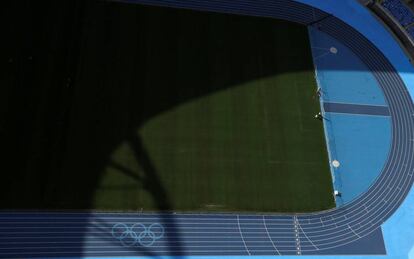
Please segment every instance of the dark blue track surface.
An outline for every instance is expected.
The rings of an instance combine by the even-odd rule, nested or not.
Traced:
[[[322,224],[328,229],[331,222],[315,218],[303,218],[299,216],[214,214],[183,214],[89,213],[3,213],[0,218],[1,233],[0,250],[0,257],[5,258],[59,256],[75,257],[80,256],[125,256],[150,255],[281,255],[302,253],[311,254],[331,254],[340,251],[344,254],[351,254],[356,252],[360,254],[375,253],[384,254],[381,231],[377,229],[374,233],[358,240],[365,244],[375,239],[377,246],[375,250],[367,249],[357,241],[345,246],[325,246],[325,250],[319,250],[319,246],[325,243],[323,238],[335,242],[339,242],[342,235],[346,235],[349,229],[348,224],[335,226],[335,232],[323,229]],[[123,231],[117,231],[120,226]]]
[[[364,105],[356,104],[334,103],[333,103],[323,103],[325,112],[342,113],[352,114],[369,115],[386,116],[390,116],[389,110],[387,106]]]
[[[394,68],[377,48],[362,35],[340,20],[312,7],[289,0],[231,0],[227,1],[165,0],[137,0],[132,2],[222,12],[271,17],[288,20],[315,27],[340,41],[355,53],[370,69],[381,87],[387,102],[392,122],[392,141],[390,153],[380,176],[367,192],[348,204],[336,209],[316,213],[292,215],[183,214],[110,214],[104,213],[88,214],[74,213],[70,214],[54,213],[0,213],[0,258],[77,256],[173,255],[252,255],[343,254],[345,249],[358,241],[365,240],[378,231],[382,223],[395,212],[406,196],[412,185],[414,164],[413,153],[414,149],[413,140],[414,135],[413,118],[414,111],[412,101],[403,82]],[[122,223],[121,228],[113,228],[117,223]],[[151,227],[155,222],[163,227]]]

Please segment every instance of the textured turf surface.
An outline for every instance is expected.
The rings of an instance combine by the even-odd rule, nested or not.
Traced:
[[[32,148],[40,153],[36,155],[28,153],[25,164],[15,177],[9,176],[12,187],[2,191],[11,200],[5,207],[132,210],[223,211],[315,211],[333,207],[332,189],[322,123],[312,117],[319,111],[319,102],[312,97],[316,87],[307,31],[306,27],[274,20],[120,4],[99,3],[90,4],[83,8],[84,15],[79,27],[71,30],[76,42],[62,46],[63,38],[52,34],[45,40],[62,48],[64,68],[72,74],[68,83],[46,81],[46,85],[62,87],[63,90],[47,94],[58,99],[52,108],[46,99],[30,99],[39,109],[58,110],[52,119],[43,115],[30,117],[35,121],[30,125],[35,134],[26,137],[33,140]],[[58,33],[59,25],[45,23],[53,33]],[[13,187],[24,188],[32,195],[23,195]],[[38,78],[38,88],[45,91],[45,83]],[[39,73],[39,78],[48,78],[48,72]],[[57,62],[43,61],[50,65]]]

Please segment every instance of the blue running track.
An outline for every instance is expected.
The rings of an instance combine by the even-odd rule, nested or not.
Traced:
[[[339,113],[352,114],[367,115],[388,116],[390,115],[389,111],[387,106],[380,106],[366,105],[354,104],[334,103],[324,103],[324,112]]]

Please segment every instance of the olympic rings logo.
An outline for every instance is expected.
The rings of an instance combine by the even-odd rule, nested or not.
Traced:
[[[130,227],[123,223],[116,223],[112,228],[112,236],[116,239],[120,241],[124,246],[131,246],[140,245],[146,247],[152,246],[157,240],[161,239],[164,235],[164,229],[162,225],[158,223],[154,223],[147,227],[144,224],[138,223],[135,224]]]

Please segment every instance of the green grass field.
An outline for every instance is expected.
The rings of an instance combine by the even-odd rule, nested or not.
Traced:
[[[316,211],[334,207],[332,187],[322,123],[312,117],[319,111],[319,102],[313,97],[316,87],[308,36],[306,27],[276,20],[119,4],[101,4],[89,9],[79,37],[78,59],[72,61],[75,80],[66,101],[66,113],[56,141],[42,149],[43,141],[36,141],[45,161],[40,164],[33,157],[21,171],[20,178],[11,180],[11,186],[25,188],[32,194],[24,197],[12,188],[6,193],[14,200],[7,207],[70,209],[132,210],[292,212]],[[42,123],[34,123],[35,132],[44,131]],[[53,123],[47,120],[46,125]]]

